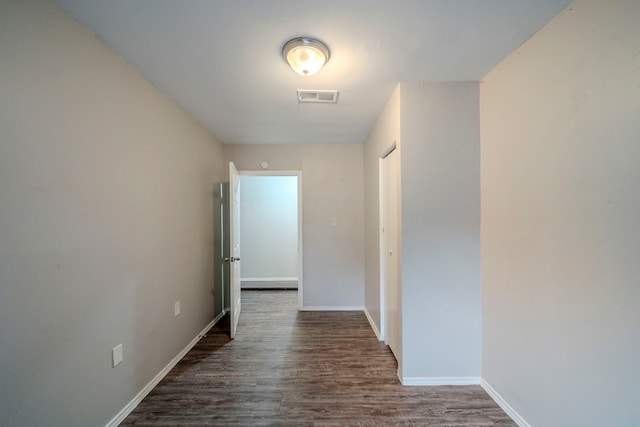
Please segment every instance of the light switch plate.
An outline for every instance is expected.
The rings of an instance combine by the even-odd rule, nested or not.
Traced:
[[[336,218],[331,218],[331,226],[334,227],[338,227],[338,219]]]
[[[174,316],[178,316],[180,313],[181,312],[180,301],[176,301],[174,304]]]
[[[114,368],[118,365],[123,361],[123,346],[121,343],[112,349],[112,365]]]

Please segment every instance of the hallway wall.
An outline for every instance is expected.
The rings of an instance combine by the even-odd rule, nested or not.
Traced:
[[[341,307],[364,307],[364,218],[362,144],[329,144],[254,145],[236,144],[224,146],[225,160],[234,162],[239,171],[261,170],[260,163],[264,160],[269,162],[269,170],[301,170],[303,215],[303,303],[306,308]],[[337,228],[330,225],[333,217],[339,222]]]
[[[640,284],[640,226],[640,25],[640,2],[633,0],[577,0],[488,74],[481,85],[482,155],[482,209],[483,377],[532,426],[631,426],[640,424],[640,366],[637,359],[640,352]]]
[[[460,381],[477,381],[480,374],[481,334],[480,251],[480,157],[479,90],[477,82],[424,83],[420,82],[400,83],[401,122],[402,274],[402,308],[403,376],[406,382],[414,379],[420,383],[442,380],[449,383]]]
[[[394,142],[400,147],[400,85],[398,85],[391,96],[363,144],[364,166],[365,226],[365,254],[366,258],[365,275],[365,308],[373,323],[377,329],[377,333],[381,332],[380,292],[381,279],[380,274],[380,226],[379,173],[379,160],[384,151],[390,147]]]
[[[401,243],[401,323],[402,327],[400,373],[403,382],[413,384],[478,382],[480,374],[481,334],[480,257],[480,164],[479,91],[478,82],[447,82],[439,83],[401,82],[393,94],[365,143],[366,232],[367,256],[366,307],[374,324],[380,329],[379,194],[378,160],[383,151],[395,141],[399,147],[401,179]]]
[[[50,1],[42,0],[0,1],[0,275],[0,417],[2,426],[99,426],[107,423],[212,320],[213,182],[223,178],[222,145],[113,52]],[[111,349],[122,342],[125,361],[112,369]],[[174,301],[181,300],[182,313],[174,318]]]

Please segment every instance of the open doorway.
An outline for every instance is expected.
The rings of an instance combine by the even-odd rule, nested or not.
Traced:
[[[240,237],[242,252],[241,289],[285,289],[298,292],[298,306],[302,305],[302,252],[301,195],[301,173],[297,171],[290,172],[274,171],[264,172],[240,171]]]

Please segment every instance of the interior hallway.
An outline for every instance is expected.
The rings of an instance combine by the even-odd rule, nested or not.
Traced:
[[[121,425],[175,426],[202,425],[288,425],[295,426],[396,425],[462,426],[516,426],[513,422],[479,386],[402,387],[396,375],[396,361],[386,346],[377,340],[362,312],[331,312],[297,311],[297,291],[267,290],[250,291],[242,290],[242,311],[236,339],[231,341],[228,336],[228,326],[221,322],[208,333],[139,405]]]

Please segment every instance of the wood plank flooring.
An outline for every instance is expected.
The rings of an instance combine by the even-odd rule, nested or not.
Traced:
[[[228,325],[221,321],[203,338],[123,422],[122,426],[379,426],[516,426],[513,422],[479,386],[402,387],[396,375],[397,366],[394,358],[386,346],[378,341],[362,312],[298,312],[296,291],[246,291],[242,290],[242,310],[236,340],[228,339]]]

